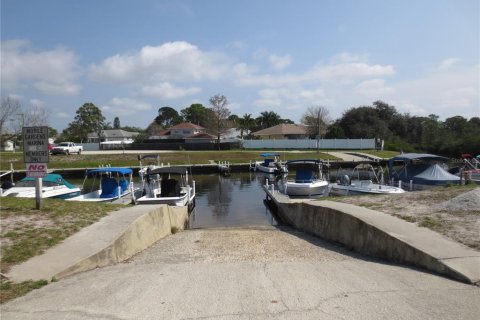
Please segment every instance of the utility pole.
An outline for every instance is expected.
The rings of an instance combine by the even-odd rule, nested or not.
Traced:
[[[317,153],[319,153],[320,135],[320,107],[317,113]]]

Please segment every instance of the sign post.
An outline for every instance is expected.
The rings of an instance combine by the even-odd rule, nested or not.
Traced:
[[[49,161],[48,138],[48,126],[43,126],[41,127],[23,127],[22,131],[23,135],[24,153],[24,161],[26,165],[27,177],[31,177],[35,178],[36,209],[40,209],[42,200],[42,178],[47,175],[47,164]]]

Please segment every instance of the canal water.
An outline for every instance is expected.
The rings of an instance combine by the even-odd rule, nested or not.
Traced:
[[[227,177],[217,174],[197,174],[192,177],[196,183],[196,205],[190,216],[189,228],[217,228],[226,227],[265,226],[276,225],[277,223],[264,203],[265,193],[261,187],[265,182],[266,176],[259,173],[247,172],[233,173]],[[70,182],[82,188],[84,179],[66,179]],[[135,185],[141,185],[136,176],[134,180]],[[92,187],[87,181],[86,186],[89,192]],[[98,189],[98,180],[96,184],[92,190]]]
[[[195,208],[192,212],[190,220],[190,228],[209,228],[230,227],[263,226],[276,225],[277,223],[266,205],[264,204],[265,194],[261,187],[265,182],[265,176],[260,174],[250,173],[232,173],[228,178],[217,174],[207,175],[196,175],[193,177],[196,183],[196,204]]]

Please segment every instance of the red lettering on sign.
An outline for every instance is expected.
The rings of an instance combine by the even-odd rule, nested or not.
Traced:
[[[29,164],[27,170],[28,171],[45,171],[46,168],[44,164]]]

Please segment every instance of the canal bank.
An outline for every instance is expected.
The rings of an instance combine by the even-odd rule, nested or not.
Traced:
[[[365,208],[347,204],[329,201],[316,201],[308,199],[292,199],[274,190],[273,185],[264,186],[268,202],[275,208],[280,221],[303,231],[327,240],[339,243],[356,252],[398,263],[402,263],[426,269],[466,283],[475,284],[480,284],[480,252],[474,250],[448,239],[437,233],[425,228],[419,228],[413,224],[389,215]]]

